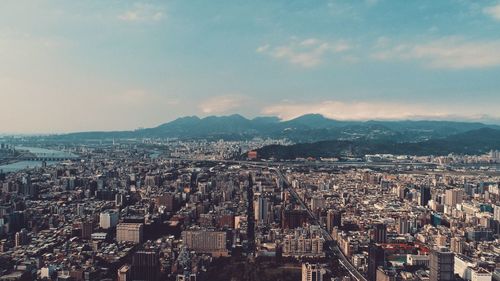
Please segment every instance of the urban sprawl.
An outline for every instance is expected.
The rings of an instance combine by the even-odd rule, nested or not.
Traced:
[[[500,281],[500,172],[493,163],[500,163],[500,153],[494,150],[485,155],[450,155],[446,157],[394,155],[368,155],[361,159],[298,159],[294,161],[260,160],[254,149],[270,144],[287,144],[285,140],[223,141],[159,141],[144,140],[73,144],[45,144],[46,148],[64,151],[77,156],[73,159],[52,159],[46,155],[33,155],[19,147],[27,144],[1,143],[0,158],[7,159],[4,164],[11,164],[19,157],[42,161],[41,165],[0,174],[0,280],[177,280],[245,280],[442,281],[460,280],[475,281]]]

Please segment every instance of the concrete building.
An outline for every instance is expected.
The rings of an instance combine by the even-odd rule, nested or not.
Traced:
[[[430,259],[430,257],[426,255],[414,255],[408,254],[407,257],[407,262],[409,265],[418,266],[422,266],[429,267]]]
[[[117,211],[113,210],[110,210],[100,213],[100,218],[99,223],[101,228],[106,229],[112,228],[116,226],[118,224],[119,218],[119,214]]]
[[[15,246],[17,247],[28,244],[29,242],[28,231],[24,228],[15,234]]]
[[[475,268],[474,267],[471,271],[471,281],[491,281],[492,279],[492,273],[483,268],[479,267]]]
[[[151,251],[139,251],[134,254],[132,258],[131,271],[133,280],[155,281],[159,280],[161,267],[158,253]]]
[[[81,222],[81,237],[84,239],[91,239],[91,234],[93,233],[94,229],[94,222],[92,221]]]
[[[217,256],[226,256],[228,253],[226,242],[227,238],[226,232],[219,231],[197,230],[182,231],[182,239],[185,246],[189,249],[195,251],[199,253],[208,253]]]
[[[323,248],[324,242],[322,238],[318,237],[311,238],[287,236],[283,240],[283,256],[294,256],[298,257],[302,256],[321,257],[325,255]]]
[[[451,251],[457,254],[461,254],[465,252],[464,251],[465,239],[462,237],[453,237],[452,239],[451,237],[450,243]]]
[[[499,221],[500,223],[500,205],[495,205],[494,208],[494,217],[493,215],[494,220]]]
[[[302,281],[323,281],[323,275],[325,274],[325,270],[318,264],[314,264],[304,263],[306,264],[302,264]]]
[[[449,251],[446,247],[440,247],[442,248],[437,248],[432,251],[430,257],[430,276],[429,281],[454,281],[454,253]]]
[[[376,243],[386,243],[387,241],[387,227],[385,224],[381,223],[378,223],[374,225],[372,231],[374,232],[372,233],[373,241]]]
[[[329,210],[327,213],[327,229],[330,233],[332,231],[334,227],[338,227],[339,228],[341,227],[342,217],[342,213],[339,211]]]
[[[473,261],[469,258],[466,256],[460,254],[456,254],[454,258],[454,273],[464,280],[471,280],[471,268],[475,265]]]
[[[445,205],[452,207],[456,207],[457,204],[461,204],[463,201],[463,190],[459,189],[448,189],[450,190],[446,190],[445,197]]]
[[[116,236],[117,241],[121,242],[125,241],[137,243],[141,243],[143,240],[143,224],[139,223],[121,223],[117,225]]]

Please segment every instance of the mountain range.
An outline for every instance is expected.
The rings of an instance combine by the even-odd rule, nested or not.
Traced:
[[[286,138],[297,143],[307,143],[330,140],[340,140],[351,141],[360,139],[378,141],[388,140],[396,142],[416,143],[433,139],[442,139],[454,135],[484,128],[500,130],[500,126],[473,122],[437,121],[412,121],[408,120],[398,121],[343,121],[330,119],[318,114],[307,114],[291,120],[283,121],[276,117],[259,117],[250,119],[237,114],[226,116],[212,116],[201,118],[194,116],[183,117],[156,127],[129,131],[84,132],[56,135],[51,137],[69,141],[76,140],[108,139],[115,138],[167,138],[190,139],[205,139],[246,140],[254,138]]]

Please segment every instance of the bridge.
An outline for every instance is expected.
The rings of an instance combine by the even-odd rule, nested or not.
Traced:
[[[13,163],[22,161],[55,162],[59,162],[71,160],[76,161],[83,159],[78,155],[67,153],[62,153],[56,152],[52,153],[36,152],[32,152],[25,150],[19,150],[20,153],[16,155],[12,155],[8,157],[4,157],[0,158],[0,162],[5,163]]]
[[[81,158],[77,156],[73,157],[69,157],[51,156],[25,156],[23,157],[17,158],[18,160],[23,161],[39,161],[54,162],[69,161],[67,160],[76,161],[81,160]]]

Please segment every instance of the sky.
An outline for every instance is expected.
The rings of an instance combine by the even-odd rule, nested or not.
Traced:
[[[122,130],[156,126],[186,115],[210,116],[238,113],[250,118],[257,116],[277,116],[285,120],[309,113],[320,113],[330,118],[345,120],[383,120],[416,119],[480,121],[500,124],[500,1],[446,0],[401,1],[397,0],[256,0],[252,1],[232,0],[115,1],[111,0],[64,1],[60,0],[3,0],[0,4],[0,133],[53,133],[98,130]]]

